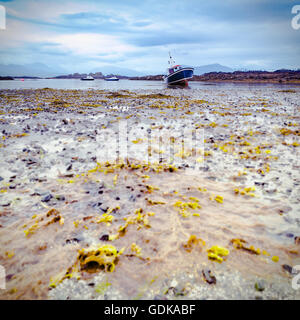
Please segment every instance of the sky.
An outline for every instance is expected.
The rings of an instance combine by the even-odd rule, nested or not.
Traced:
[[[70,72],[89,72],[101,70],[101,66],[109,65],[136,70],[148,74],[161,73],[167,68],[168,54],[170,50],[177,64],[197,66],[218,63],[233,68],[252,69],[256,67],[271,70],[285,68],[300,69],[300,29],[296,30],[292,28],[291,21],[295,15],[292,11],[293,6],[300,5],[300,0],[163,0],[86,0],[82,1],[70,0],[14,0],[0,1],[0,5],[6,8],[6,30],[0,30],[0,64],[20,64],[43,63],[52,68],[62,68]]]

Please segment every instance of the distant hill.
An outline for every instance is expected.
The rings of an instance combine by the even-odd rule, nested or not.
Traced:
[[[208,65],[198,66],[194,67],[194,74],[197,75],[201,75],[206,73],[215,72],[232,72],[234,71],[232,68],[218,64],[217,62],[216,64],[212,64]]]
[[[245,71],[223,72],[213,72],[207,73],[203,75],[195,75],[191,81],[203,81],[226,82],[235,82],[258,83],[269,83],[292,84],[290,83],[296,84],[300,84],[300,70],[287,70],[283,69],[281,70],[277,70],[272,72],[266,71]]]
[[[33,63],[31,64],[21,65],[13,64],[3,65],[5,64],[0,64],[0,76],[17,76],[21,77],[23,76],[44,77],[49,77],[65,73],[67,72],[63,69],[59,67],[55,68],[55,69],[41,63]]]

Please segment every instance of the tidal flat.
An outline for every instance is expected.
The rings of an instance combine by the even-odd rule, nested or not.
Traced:
[[[0,90],[0,264],[5,268],[5,289],[0,290],[0,299],[197,299],[300,299],[295,266],[300,265],[300,124],[300,87],[270,85],[208,86],[204,89],[104,90],[67,90],[49,89]]]

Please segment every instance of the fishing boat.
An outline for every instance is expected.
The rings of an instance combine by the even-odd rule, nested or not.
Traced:
[[[188,80],[192,78],[193,76],[194,68],[190,67],[185,67],[181,65],[175,65],[175,62],[171,56],[170,52],[169,55],[170,58],[169,61],[169,66],[167,69],[167,73],[164,77],[164,81],[169,85],[186,85],[188,84]]]
[[[114,76],[112,77],[106,78],[103,80],[110,81],[118,81],[120,80],[116,77]]]
[[[91,76],[87,76],[83,78],[81,78],[81,80],[86,81],[92,81],[95,79]]]

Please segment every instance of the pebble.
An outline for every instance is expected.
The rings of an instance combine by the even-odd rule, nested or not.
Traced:
[[[41,201],[44,202],[48,202],[53,198],[52,193],[51,195],[50,193],[42,197]]]
[[[202,272],[202,274],[206,282],[210,284],[216,284],[217,281],[215,276],[213,274],[212,276],[211,270],[207,269],[203,269]]]
[[[258,280],[255,284],[255,289],[260,292],[265,290],[265,281],[263,280]]]

